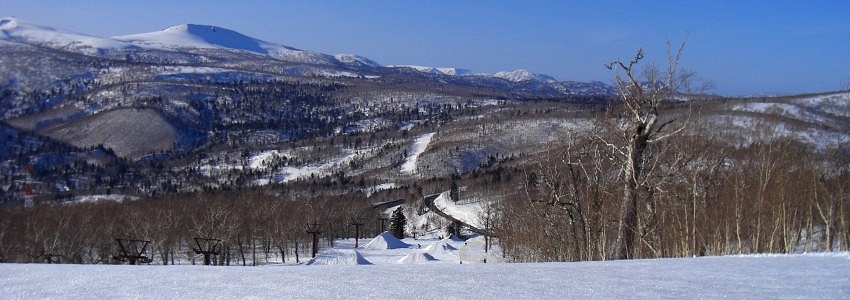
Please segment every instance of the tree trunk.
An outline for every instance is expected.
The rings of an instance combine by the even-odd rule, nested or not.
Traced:
[[[637,227],[638,215],[637,207],[638,193],[638,179],[641,174],[644,153],[646,149],[649,136],[651,131],[652,123],[648,125],[641,124],[636,129],[632,137],[627,150],[628,156],[624,172],[624,187],[623,200],[621,204],[621,211],[619,219],[617,239],[614,259],[630,259],[635,257],[634,249],[635,235],[638,229]]]

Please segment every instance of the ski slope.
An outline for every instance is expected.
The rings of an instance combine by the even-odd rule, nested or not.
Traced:
[[[417,161],[419,156],[426,150],[432,139],[435,133],[427,133],[417,138],[414,142],[410,149],[407,157],[401,168],[401,171],[408,174],[416,172]]]
[[[689,299],[697,298],[768,299],[804,298],[809,299],[838,299],[850,296],[850,254],[842,253],[795,255],[766,255],[565,263],[509,264],[444,264],[436,263],[336,266],[291,266],[225,267],[182,265],[172,266],[0,264],[0,299],[78,298],[83,299],[186,299],[190,298],[211,299],[277,298],[292,299],[556,299],[651,299],[666,298]]]

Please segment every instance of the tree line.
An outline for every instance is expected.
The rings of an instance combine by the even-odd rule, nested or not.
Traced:
[[[354,238],[355,230],[352,220],[360,220],[364,225],[359,230],[363,236],[374,236],[380,228],[379,212],[366,203],[365,197],[356,195],[301,197],[277,195],[255,191],[174,194],[157,198],[120,202],[107,200],[68,204],[44,204],[0,210],[0,262],[53,262],[90,264],[121,263],[115,259],[120,252],[116,239],[150,240],[147,257],[158,264],[202,263],[194,238],[220,240],[220,250],[211,262],[221,265],[252,265],[271,262],[303,262],[309,259],[310,236],[305,230],[308,223],[321,225],[321,239],[331,246],[335,238]]]

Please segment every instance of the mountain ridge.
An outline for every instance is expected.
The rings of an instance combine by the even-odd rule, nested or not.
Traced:
[[[451,76],[461,76],[474,75],[505,79],[513,82],[570,83],[576,81],[559,81],[549,75],[533,73],[527,70],[501,71],[494,74],[477,73],[467,69],[452,67],[432,67],[412,65],[392,65],[384,66],[369,58],[354,54],[343,54],[329,55],[266,41],[246,35],[230,29],[214,25],[196,24],[183,24],[169,27],[159,31],[108,37],[100,37],[28,22],[15,18],[8,17],[0,19],[1,40],[39,46],[46,46],[59,50],[76,52],[88,55],[100,55],[105,52],[143,49],[147,50],[190,51],[196,49],[236,50],[293,62],[334,66],[339,65],[355,68],[410,68],[423,73]]]

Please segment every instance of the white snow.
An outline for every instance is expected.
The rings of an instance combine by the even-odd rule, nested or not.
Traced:
[[[359,155],[356,151],[350,150],[345,152],[342,156],[335,159],[329,159],[327,162],[307,165],[298,167],[285,167],[276,171],[274,177],[269,179],[260,179],[253,182],[258,185],[266,185],[272,183],[282,183],[299,179],[308,178],[312,175],[321,176],[332,173],[337,168],[348,163]],[[258,166],[261,166],[263,161],[267,160],[272,153],[271,152],[254,156],[257,158]],[[252,163],[254,161],[252,157]]]
[[[0,299],[74,298],[79,299],[172,299],[176,298],[229,299],[261,298],[314,299],[632,299],[656,299],[663,298],[686,299],[705,298],[758,299],[841,299],[850,295],[850,255],[846,252],[810,255],[740,256],[563,263],[498,264],[466,263],[391,264],[367,266],[273,266],[245,267],[126,265],[0,264]]]
[[[249,168],[256,170],[263,170],[267,169],[269,164],[274,160],[284,156],[280,151],[276,150],[268,150],[270,151],[265,151],[257,154],[253,156],[249,159]]]
[[[69,203],[97,202],[100,201],[111,201],[122,202],[128,200],[133,201],[138,199],[138,197],[131,196],[127,195],[115,194],[110,194],[108,195],[87,195],[75,196],[72,201],[68,202]]]
[[[418,158],[427,148],[431,141],[435,133],[428,133],[421,136],[416,139],[411,147],[408,152],[408,156],[405,161],[400,170],[404,173],[415,173]]]

